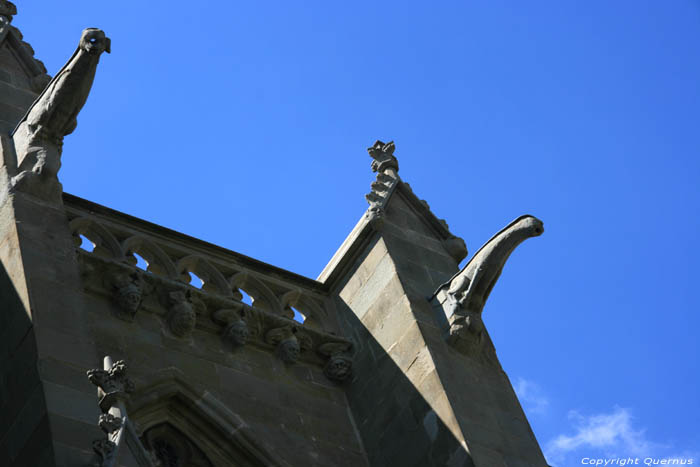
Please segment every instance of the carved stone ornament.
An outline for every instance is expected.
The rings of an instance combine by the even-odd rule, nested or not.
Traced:
[[[376,228],[380,228],[383,224],[384,220],[384,211],[382,207],[375,205],[371,205],[365,215],[366,219]]]
[[[279,343],[277,349],[277,353],[280,359],[286,363],[295,363],[298,359],[300,355],[301,350],[299,342],[295,336],[290,336]]]
[[[143,291],[139,282],[133,280],[128,276],[124,274],[115,275],[112,281],[114,290],[114,301],[118,305],[120,313],[117,315],[121,318],[130,321],[133,319],[141,304]]]
[[[394,173],[384,173],[383,170],[390,168],[398,169],[398,164],[395,158],[390,153],[384,152],[382,148],[389,145],[377,141],[374,146],[368,149],[371,155],[376,159],[372,165],[373,170],[378,172],[376,179],[371,185],[371,191],[365,197],[370,206],[365,216],[374,228],[380,228],[383,223],[385,213],[384,208],[392,190],[398,182],[398,176]],[[392,146],[388,150],[393,154],[393,143],[388,143]],[[384,161],[380,163],[377,161]]]
[[[338,382],[343,382],[349,379],[352,375],[352,368],[353,360],[351,356],[347,354],[351,349],[353,345],[349,342],[331,342],[320,345],[318,351],[322,355],[330,357],[324,368],[324,373],[328,379]]]
[[[182,338],[189,336],[195,327],[197,315],[192,305],[184,292],[179,291],[170,293],[170,297],[172,304],[168,319],[170,331],[176,336]]]
[[[387,143],[377,140],[372,147],[368,148],[368,151],[370,155],[374,160],[371,167],[374,172],[379,172],[381,173],[388,169],[394,169],[395,171],[399,170],[398,162],[396,158],[393,154],[395,150],[395,145],[393,141]]]
[[[97,369],[87,370],[87,376],[89,381],[101,389],[107,395],[121,394],[133,392],[134,387],[133,382],[127,378],[126,373],[127,367],[123,360],[115,361],[110,370]]]
[[[250,335],[250,332],[247,323],[243,320],[239,320],[231,323],[224,329],[223,336],[225,340],[235,346],[242,346],[246,344]]]
[[[94,451],[100,456],[100,465],[109,465],[109,462],[116,447],[115,443],[106,438],[92,441],[92,446]]]
[[[235,309],[221,309],[213,313],[212,317],[214,321],[224,326],[222,336],[224,340],[234,346],[242,346],[246,344],[251,336],[251,332],[249,327],[247,321],[243,319],[245,313],[242,306]]]
[[[77,125],[77,118],[87,99],[92,86],[101,54],[110,51],[111,42],[102,30],[89,28],[83,31],[77,48],[70,59],[53,78],[31,106],[12,133],[15,149],[11,182],[13,189],[26,192],[50,201],[60,201],[61,185],[56,177],[61,165],[63,138],[74,131]]]
[[[346,355],[338,354],[330,357],[324,368],[324,373],[327,378],[333,381],[340,382],[347,381],[352,375],[352,367],[353,361],[352,357]]]
[[[135,283],[129,283],[116,290],[116,301],[124,311],[133,316],[137,311],[141,302],[142,291]]]
[[[98,424],[102,430],[105,434],[109,434],[113,432],[118,430],[122,425],[122,418],[113,415],[109,413],[104,413],[99,416]]]
[[[311,339],[301,331],[294,326],[285,326],[285,327],[273,329],[267,332],[265,339],[269,344],[276,345],[276,351],[279,358],[286,363],[295,363],[299,359],[301,352],[311,347]]]

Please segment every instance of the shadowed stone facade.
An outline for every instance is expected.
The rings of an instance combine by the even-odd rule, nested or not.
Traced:
[[[17,10],[11,2],[0,0],[0,263],[0,466],[477,466],[546,466],[543,456],[482,321],[481,311],[510,253],[524,239],[542,234],[542,223],[530,215],[517,219],[480,249],[461,270],[458,265],[468,254],[465,246],[399,176],[394,144],[378,141],[368,150],[376,177],[366,198],[370,206],[316,281],[63,192],[58,176],[64,137],[72,132],[98,70],[100,55],[111,50],[109,38],[99,29],[85,29],[68,63],[51,79],[11,21]],[[201,287],[190,280],[194,274],[201,280]]]

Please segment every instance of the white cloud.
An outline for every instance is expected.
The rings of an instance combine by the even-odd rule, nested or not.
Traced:
[[[649,456],[663,446],[646,440],[644,429],[635,429],[632,424],[632,416],[628,409],[615,407],[611,413],[594,415],[586,417],[574,411],[569,412],[569,418],[573,423],[576,433],[572,435],[561,435],[550,441],[545,449],[547,458],[551,460],[560,459],[567,453],[583,448],[594,449],[608,456],[635,457],[642,457]]]
[[[563,434],[551,440],[545,447],[545,456],[552,465],[570,465],[579,464],[583,457],[607,459],[624,458],[640,458],[640,465],[645,458],[673,460],[677,459],[678,461],[691,459],[698,460],[698,452],[674,453],[671,445],[654,442],[648,439],[644,428],[635,427],[635,421],[629,409],[615,407],[612,412],[588,416],[584,416],[575,411],[569,412],[569,418],[572,422],[574,433],[569,435]]]
[[[543,394],[539,386],[535,383],[522,378],[518,378],[514,386],[514,389],[522,405],[525,412],[529,415],[543,415],[547,410],[549,405],[549,401]]]

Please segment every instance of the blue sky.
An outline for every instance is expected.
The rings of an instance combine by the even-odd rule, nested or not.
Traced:
[[[66,140],[60,177],[66,191],[314,278],[366,209],[365,195],[373,178],[366,149],[377,139],[396,141],[402,176],[474,251],[494,233],[520,214],[531,213],[545,221],[545,235],[525,243],[511,258],[484,311],[484,319],[540,443],[553,466],[580,465],[581,457],[693,457],[700,463],[699,344],[698,253],[700,188],[700,1],[570,1],[354,2],[87,2],[19,2],[15,22],[52,74],[69,58],[84,27],[102,27],[112,39],[112,55],[104,55],[89,102],[79,117],[78,130]]]

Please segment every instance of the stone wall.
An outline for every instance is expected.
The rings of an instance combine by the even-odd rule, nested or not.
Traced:
[[[80,356],[65,356],[79,366],[98,366],[103,354],[125,360],[136,387],[129,410],[130,417],[144,430],[163,421],[173,424],[198,444],[216,465],[228,465],[232,458],[253,454],[227,451],[214,443],[216,432],[210,429],[221,411],[230,420],[217,430],[240,430],[245,436],[244,448],[260,451],[266,459],[280,465],[363,465],[367,463],[352,421],[342,385],[328,368],[332,358],[330,348],[350,351],[350,342],[340,336],[328,295],[317,282],[65,194],[66,225],[71,232],[80,278],[85,328],[76,338],[91,349]],[[89,446],[89,439],[79,439],[80,423],[95,423],[96,400],[93,389],[80,375],[71,375],[72,389],[56,396],[74,406],[56,422],[65,438],[72,432],[76,438],[63,440],[76,446]],[[241,346],[225,333],[232,317],[247,324],[249,338]],[[299,343],[299,360],[281,354],[283,341],[290,336]],[[139,292],[136,308],[122,302],[119,292],[125,287]],[[176,314],[193,312],[193,325],[178,328]],[[291,306],[308,317],[304,324],[292,320]],[[190,271],[205,281],[199,288],[189,284]],[[79,247],[81,235],[91,240],[91,253]],[[52,386],[69,375],[46,375]],[[134,253],[148,260],[148,265],[136,264]],[[243,303],[241,289],[252,298],[252,303]],[[205,409],[202,400],[213,400],[211,409]],[[201,420],[201,425],[191,424],[192,420]]]

